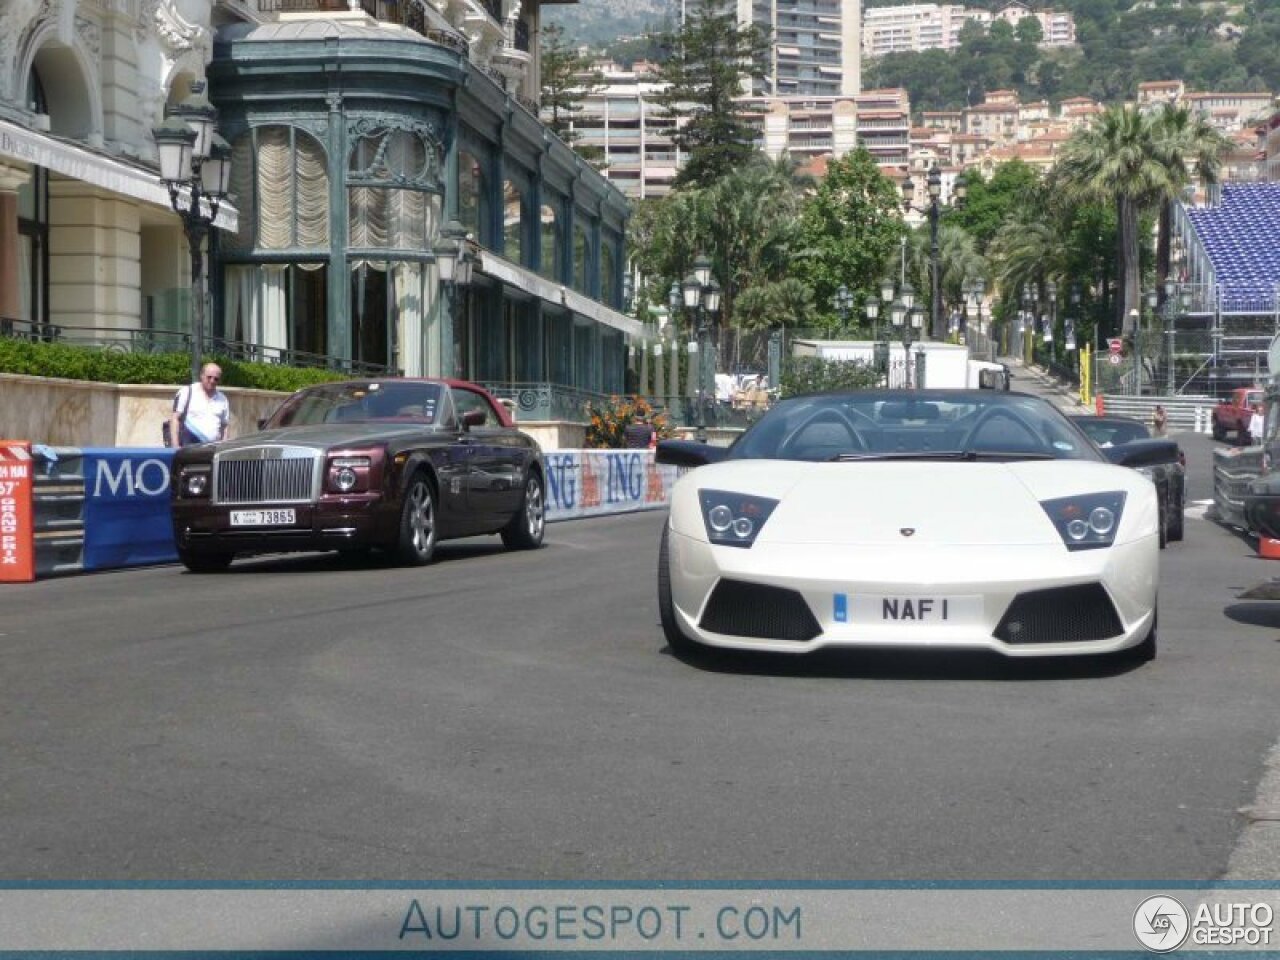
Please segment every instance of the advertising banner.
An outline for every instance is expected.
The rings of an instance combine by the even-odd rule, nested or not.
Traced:
[[[33,478],[30,442],[0,440],[0,582],[29,582],[35,579],[32,491]]]
[[[169,508],[169,479],[174,450],[151,448],[87,448],[82,452],[85,483],[85,520],[84,569],[94,570],[177,561]]]
[[[560,450],[546,453],[548,520],[551,521],[666,507],[669,501],[671,489],[680,472],[679,468],[654,463],[654,450],[627,449],[623,450]]]

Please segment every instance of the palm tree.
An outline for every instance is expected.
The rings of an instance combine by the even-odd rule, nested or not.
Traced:
[[[1165,194],[1160,200],[1156,261],[1157,288],[1162,299],[1164,284],[1170,273],[1172,210],[1184,187],[1198,177],[1207,185],[1216,183],[1221,172],[1223,156],[1229,147],[1228,140],[1200,114],[1183,107],[1167,105],[1156,117],[1157,132],[1164,144],[1169,162],[1180,169],[1175,179],[1178,184],[1178,192]]]
[[[1112,106],[1099,116],[1090,127],[1075,134],[1065,146],[1054,175],[1058,184],[1073,196],[1115,204],[1119,229],[1117,259],[1121,293],[1116,300],[1119,327],[1126,333],[1132,332],[1131,312],[1139,309],[1141,290],[1139,219],[1142,213],[1156,209],[1166,198],[1176,198],[1190,179],[1189,155],[1198,166],[1205,162],[1204,171],[1215,175],[1222,149],[1193,122],[1180,123],[1167,112],[1147,115],[1126,106]]]

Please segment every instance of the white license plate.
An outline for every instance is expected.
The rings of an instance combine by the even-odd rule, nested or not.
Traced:
[[[265,510],[233,510],[230,514],[231,526],[272,526],[291,525],[296,523],[296,513],[294,509],[269,509]]]
[[[850,622],[862,624],[967,624],[979,621],[983,611],[982,597],[974,595],[958,596],[906,595],[897,596],[836,594],[834,601],[834,619],[838,622]]]

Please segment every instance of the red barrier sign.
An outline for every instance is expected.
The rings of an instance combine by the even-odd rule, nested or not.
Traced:
[[[1110,338],[1108,341],[1108,347],[1111,354],[1117,355],[1121,354],[1123,347],[1123,339],[1119,338]]]
[[[32,460],[29,441],[0,441],[0,582],[29,582],[35,580],[32,496]]]

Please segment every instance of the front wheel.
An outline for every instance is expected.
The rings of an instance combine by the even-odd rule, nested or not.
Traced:
[[[541,478],[536,472],[531,471],[526,479],[524,495],[520,509],[500,533],[504,545],[510,549],[535,549],[541,546],[545,529],[545,500]]]
[[[1178,542],[1184,539],[1185,487],[1179,486],[1175,493],[1174,501],[1170,508],[1170,518],[1167,529],[1167,540],[1174,542]]]
[[[234,553],[211,552],[198,552],[179,548],[178,553],[179,560],[190,572],[201,574],[226,572],[234,558]]]
[[[421,566],[429,563],[433,558],[437,534],[435,509],[436,503],[434,488],[423,474],[418,474],[413,477],[406,492],[402,506],[398,537],[394,550],[395,556],[401,563],[412,566]]]
[[[1225,429],[1219,422],[1215,421],[1212,426],[1212,436],[1215,441],[1222,442],[1226,440],[1227,431]]]

